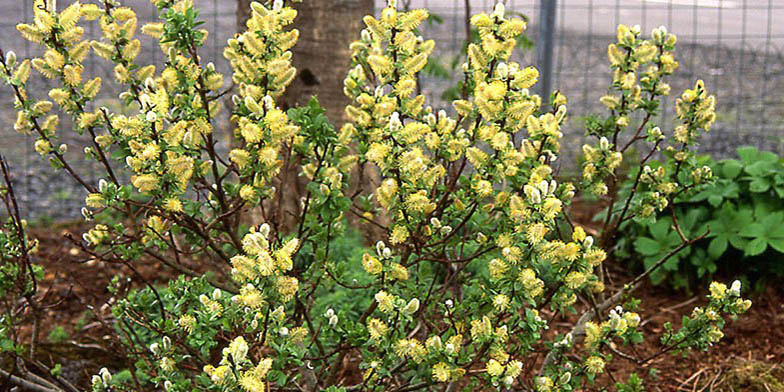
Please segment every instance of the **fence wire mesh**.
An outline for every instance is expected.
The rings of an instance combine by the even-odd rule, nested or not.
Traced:
[[[561,90],[569,99],[570,120],[566,129],[563,147],[577,152],[583,141],[582,120],[587,114],[601,112],[600,97],[606,93],[610,78],[605,47],[614,40],[616,24],[640,25],[644,34],[663,24],[679,36],[676,54],[681,66],[671,80],[673,95],[664,101],[660,124],[672,125],[674,97],[701,77],[718,99],[718,121],[701,146],[701,150],[721,157],[732,156],[736,146],[749,144],[784,155],[784,24],[778,23],[784,16],[784,0],[557,0],[554,40],[545,43],[537,38],[539,15],[542,3],[556,0],[506,0],[507,11],[523,14],[530,21],[526,36],[536,45],[547,45],[554,53],[553,68],[540,72],[552,74],[552,87]],[[74,218],[82,204],[84,194],[65,173],[52,171],[33,149],[31,137],[16,134],[13,129],[15,115],[9,90],[0,88],[0,120],[6,126],[0,127],[0,152],[11,162],[24,213],[31,217],[59,219]],[[423,37],[437,41],[435,58],[447,70],[439,76],[428,76],[423,79],[424,91],[434,108],[450,108],[442,93],[456,82],[461,73],[451,71],[450,65],[464,61],[460,54],[466,35],[466,14],[491,10],[496,0],[397,0],[413,8],[426,7],[439,18],[421,28]],[[229,70],[222,53],[226,39],[235,33],[236,3],[232,0],[196,0],[206,27],[211,34],[200,55],[224,72]],[[27,58],[40,54],[39,50],[21,38],[15,30],[16,23],[32,20],[32,0],[0,0],[0,47]],[[116,105],[119,89],[112,82],[112,66],[101,59],[90,59],[84,74],[101,76],[104,81],[100,104],[109,107]],[[88,178],[95,181],[98,172],[91,162],[83,160],[81,151],[75,151],[86,139],[65,131],[62,141],[70,146],[68,156]],[[140,62],[161,63],[161,53],[151,38],[140,36],[143,46]],[[148,1],[129,1],[140,16],[140,23],[154,19],[155,9]],[[536,48],[518,49],[515,60],[525,65],[536,64]],[[29,91],[34,97],[44,97],[51,85],[37,76]],[[97,39],[100,32],[96,24],[91,24],[85,34]],[[221,118],[215,126],[218,132],[227,129],[226,118]],[[386,0],[376,0],[376,12],[386,5]],[[61,0],[60,8],[71,2]]]
[[[542,4],[556,0],[508,0],[505,8],[524,15],[530,20],[526,35],[537,45],[552,46],[554,57],[552,69],[539,69],[542,74],[551,72],[553,88],[562,91],[569,99],[570,120],[565,130],[565,147],[579,149],[583,133],[581,120],[588,114],[602,112],[599,98],[607,92],[611,75],[606,54],[607,45],[615,40],[615,28],[618,24],[639,25],[645,35],[662,24],[678,36],[678,46],[675,52],[681,66],[670,79],[672,95],[663,101],[663,111],[659,123],[672,126],[674,99],[680,91],[693,86],[697,79],[703,79],[711,93],[718,97],[718,122],[701,144],[701,151],[722,157],[732,156],[738,145],[754,145],[762,149],[784,153],[784,63],[781,58],[784,41],[784,26],[776,21],[784,16],[784,0],[557,0],[555,37],[552,43],[538,39],[539,15]],[[423,36],[437,40],[436,58],[449,62],[458,53],[465,36],[466,3],[472,12],[490,11],[494,1],[436,0],[411,0],[410,7],[426,7],[442,19],[442,23],[431,23],[424,27]],[[452,77],[446,79],[429,77],[425,80],[430,98],[437,101],[443,88],[457,81]],[[517,52],[516,60],[526,65],[536,65],[536,48]],[[383,7],[384,1],[378,0],[377,7]]]

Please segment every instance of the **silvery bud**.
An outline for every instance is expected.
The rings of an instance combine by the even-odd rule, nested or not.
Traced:
[[[602,150],[608,150],[610,145],[609,141],[606,137],[602,137],[600,140],[600,141],[599,145]]]
[[[16,63],[17,57],[15,53],[16,52],[10,51],[7,53],[6,54],[6,63],[9,67],[13,67]]]
[[[505,11],[505,7],[503,3],[499,1],[495,6],[492,15],[500,19],[504,17]]]
[[[740,295],[741,287],[741,283],[739,280],[735,280],[732,284],[729,293],[734,296],[738,296]]]
[[[416,298],[412,298],[408,303],[403,310],[406,314],[412,315],[418,311],[420,306],[420,301]]]
[[[112,377],[111,373],[109,372],[107,368],[102,368],[99,372],[101,378],[104,385],[109,385],[111,381]]]
[[[583,244],[586,248],[590,248],[593,246],[594,240],[592,236],[587,236],[583,242]]]

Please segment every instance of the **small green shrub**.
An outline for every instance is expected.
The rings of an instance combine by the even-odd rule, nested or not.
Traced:
[[[696,193],[675,199],[673,208],[677,215],[683,232],[688,236],[709,231],[708,235],[689,249],[684,249],[650,277],[655,285],[670,282],[675,288],[687,288],[692,283],[706,280],[718,272],[729,274],[742,273],[752,280],[768,280],[781,278],[784,274],[784,180],[784,160],[770,152],[761,152],[752,147],[742,147],[737,150],[739,158],[716,161],[707,156],[700,157],[701,162],[711,167],[715,177],[714,185]],[[633,258],[635,254],[642,256],[642,264],[647,267],[680,240],[678,234],[671,229],[671,210],[652,220],[635,222],[622,230],[621,247],[626,246],[629,251],[620,255]]]
[[[62,343],[68,340],[70,336],[69,334],[63,326],[56,326],[48,335],[47,339],[50,343],[57,344]]]

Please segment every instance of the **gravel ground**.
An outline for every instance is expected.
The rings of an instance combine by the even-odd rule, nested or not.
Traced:
[[[689,87],[700,77],[718,98],[719,121],[702,143],[701,150],[721,157],[732,156],[737,146],[747,144],[784,154],[784,66],[781,49],[784,42],[778,26],[762,39],[755,33],[764,22],[771,26],[771,12],[784,18],[784,7],[775,0],[776,7],[769,9],[749,9],[740,28],[731,8],[723,11],[733,17],[722,35],[708,28],[714,23],[716,9],[700,7],[691,20],[678,9],[665,20],[675,24],[670,29],[681,37],[676,54],[682,66],[671,81],[674,93]],[[609,76],[605,47],[613,38],[611,26],[616,18],[634,23],[641,17],[640,11],[629,4],[640,4],[653,10],[642,14],[642,23],[651,26],[661,24],[654,9],[661,0],[630,1],[613,13],[607,0],[563,0],[559,9],[559,27],[555,52],[554,87],[564,92],[568,98],[571,118],[565,131],[564,149],[577,152],[582,143],[581,119],[587,114],[602,110],[597,99],[606,92]],[[16,134],[12,127],[15,117],[8,88],[0,88],[0,121],[7,125],[0,129],[0,151],[10,163],[24,214],[32,219],[55,220],[78,218],[85,194],[83,190],[62,171],[55,172],[33,150],[31,137]],[[422,0],[414,0],[414,6],[430,5],[444,22],[425,26],[422,34],[437,41],[435,58],[448,65],[457,53],[464,37],[463,11],[455,0]],[[202,53],[204,58],[214,61],[218,69],[226,72],[229,68],[221,54],[223,45],[235,28],[234,2],[223,0],[201,0],[202,14],[211,35]],[[20,56],[31,57],[39,52],[19,37],[13,26],[18,22],[31,19],[31,0],[0,0],[0,9],[7,16],[0,21],[0,49],[16,51]],[[73,165],[90,181],[97,181],[96,163],[85,161],[78,147],[85,139],[66,130],[61,141],[71,147],[68,154]],[[104,83],[100,105],[116,107],[117,88],[111,82],[111,67],[101,59],[88,60],[86,74],[103,75]],[[435,107],[450,107],[438,97],[454,81],[429,77],[424,80],[425,92]],[[141,37],[143,44],[142,58],[160,64],[161,54],[149,37]],[[534,0],[509,0],[510,7],[535,18]],[[152,19],[153,7],[146,1],[129,2],[144,19]],[[36,83],[30,89],[33,96],[42,97],[50,86],[35,74]],[[660,121],[663,129],[671,128],[673,100],[669,100]],[[517,61],[525,65],[534,63],[535,51],[531,49],[517,54]],[[474,11],[488,8],[489,0],[473,0]],[[216,126],[219,132],[228,133],[226,119],[222,117]],[[535,40],[536,25],[532,22],[528,35]],[[97,33],[97,25],[87,31],[93,38]],[[567,168],[575,163],[565,158],[564,164]],[[736,6],[738,2],[724,2],[724,6]],[[739,27],[747,38],[739,39]],[[61,129],[67,129],[66,121],[61,121]],[[701,0],[703,5],[712,3]]]

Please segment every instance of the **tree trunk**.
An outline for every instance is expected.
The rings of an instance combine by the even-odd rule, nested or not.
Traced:
[[[343,82],[351,63],[351,52],[348,45],[359,38],[361,29],[365,28],[362,17],[374,14],[374,0],[306,0],[292,5],[299,12],[294,25],[300,32],[299,41],[293,49],[293,64],[297,71],[297,77],[288,87],[284,95],[278,99],[278,105],[283,109],[306,104],[313,95],[317,96],[331,122],[336,128],[340,128],[345,120],[344,110],[349,101],[343,92]],[[278,195],[281,199],[272,202],[282,207],[277,217],[281,222],[281,229],[286,232],[294,226],[300,213],[300,200],[306,195],[304,177],[298,175],[297,165],[291,165],[291,169],[282,171],[279,176],[277,186],[281,187]],[[244,31],[246,22],[250,15],[250,0],[238,0],[237,17],[238,31]],[[357,175],[353,182],[359,186],[367,184],[371,176]]]
[[[327,111],[328,118],[339,127],[344,119],[344,108],[349,103],[343,92],[343,81],[351,63],[350,43],[359,38],[359,34],[364,25],[361,18],[374,12],[374,0],[305,0],[300,3],[294,3],[294,7],[299,11],[294,25],[300,32],[299,42],[293,49],[293,64],[297,70],[297,77],[288,88],[279,103],[283,108],[306,104],[312,95],[318,96],[320,103]],[[237,20],[238,30],[243,30],[250,11],[250,0],[238,0]]]

